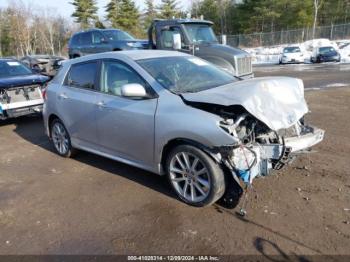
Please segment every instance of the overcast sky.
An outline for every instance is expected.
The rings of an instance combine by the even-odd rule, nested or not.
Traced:
[[[20,0],[23,2],[28,5],[32,6],[33,8],[37,9],[41,7],[48,7],[58,12],[62,15],[66,17],[71,17],[69,16],[73,13],[74,7],[69,3],[73,0]],[[109,1],[110,0],[96,0],[97,4],[99,8],[99,15],[104,18],[104,8]],[[178,0],[179,6],[180,6],[185,9],[186,9],[190,6],[191,2],[191,0]],[[17,0],[0,0],[0,7],[4,7],[8,5],[11,5],[11,2]],[[144,0],[135,0],[136,5],[142,10],[145,6],[144,4]],[[155,0],[155,3],[159,3],[161,1],[159,0]]]

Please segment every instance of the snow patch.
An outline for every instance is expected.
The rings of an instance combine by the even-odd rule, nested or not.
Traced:
[[[315,40],[310,40],[303,43],[297,44],[287,44],[268,47],[244,48],[244,51],[248,52],[252,57],[252,64],[278,64],[280,59],[281,54],[284,48],[288,46],[299,46],[302,51],[304,55],[304,63],[311,63],[310,59],[313,51],[315,48],[323,46],[333,46],[341,55],[341,63],[350,63],[350,45],[347,46],[341,49],[338,47],[350,42],[350,40],[331,41],[328,39],[313,39]]]

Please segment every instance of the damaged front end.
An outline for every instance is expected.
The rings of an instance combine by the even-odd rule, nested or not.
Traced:
[[[0,120],[4,120],[8,118],[13,118],[25,115],[42,112],[42,109],[44,100],[43,99],[41,90],[41,86],[37,85],[29,85],[31,86],[11,87],[13,88],[1,89],[0,87]]]
[[[222,119],[218,124],[221,129],[232,137],[232,144],[219,146],[213,149],[215,154],[219,155],[220,163],[232,174],[232,178],[236,181],[238,185],[245,184],[247,188],[253,181],[257,177],[270,175],[273,170],[279,170],[292,161],[298,154],[310,152],[310,148],[323,140],[324,131],[304,124],[304,116],[308,111],[304,96],[304,88],[301,80],[290,78],[258,78],[245,81],[194,94],[187,94],[183,95],[184,102],[188,105],[208,112],[217,115]],[[229,206],[236,202],[233,198],[237,196],[237,188],[230,188],[223,198]],[[238,191],[241,196],[243,191],[242,186]]]
[[[215,148],[214,151],[220,155],[221,164],[223,164],[231,174],[237,185],[229,186],[228,190],[222,200],[227,207],[235,207],[239,198],[243,192],[243,185],[250,186],[255,178],[262,176],[267,176],[271,174],[273,170],[279,170],[289,163],[299,154],[310,152],[310,148],[323,140],[324,131],[320,129],[305,125],[303,118],[298,121],[292,126],[286,129],[282,129],[275,131],[270,128],[247,112],[242,107],[236,106],[218,110],[215,106],[211,106],[216,114],[220,114],[223,119],[219,124],[224,131],[231,135],[236,143]],[[242,188],[236,188],[238,184]]]
[[[264,124],[248,114],[244,114],[234,117],[225,119],[220,123],[220,127],[239,141],[234,145],[226,146],[219,148],[224,164],[238,177],[246,184],[251,184],[255,177],[266,176],[270,174],[272,170],[279,170],[292,161],[297,154],[307,152],[309,148],[323,140],[324,131],[316,128],[305,125],[303,120],[301,119],[291,127],[287,129],[283,129],[276,131],[271,130]]]

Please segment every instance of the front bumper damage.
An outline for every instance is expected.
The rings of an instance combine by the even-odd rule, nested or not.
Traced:
[[[266,144],[264,145],[256,143],[249,146],[245,145],[241,145],[234,147],[225,147],[221,148],[221,162],[225,165],[232,175],[232,177],[230,185],[222,200],[221,200],[226,207],[233,208],[239,203],[237,202],[243,193],[244,189],[249,187],[255,178],[269,175],[273,173],[273,170],[279,170],[292,161],[297,155],[310,152],[310,148],[323,140],[324,136],[324,130],[313,127],[306,127],[303,133],[301,133],[297,136],[285,137],[281,139],[282,143]]]
[[[301,153],[310,152],[309,149],[323,140],[324,134],[324,130],[312,127],[307,127],[307,131],[297,136],[282,138],[282,143],[268,144],[263,145],[256,143],[249,146],[241,145],[233,149],[231,154],[226,155],[225,165],[231,170],[234,176],[236,176],[246,184],[251,185],[254,178],[261,176],[266,176],[270,175],[272,170],[279,170],[292,161],[294,157]]]
[[[18,87],[5,90],[0,90],[0,119],[4,120],[4,119],[17,117],[42,112],[44,102],[41,91],[41,86],[34,86],[22,87]]]

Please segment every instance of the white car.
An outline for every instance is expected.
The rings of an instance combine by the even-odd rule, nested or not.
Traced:
[[[279,61],[280,64],[293,63],[304,63],[305,55],[301,48],[298,46],[289,46],[284,48]]]

